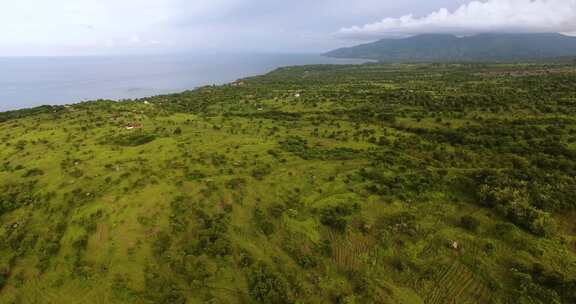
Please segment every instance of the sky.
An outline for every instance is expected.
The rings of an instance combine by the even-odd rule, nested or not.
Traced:
[[[119,0],[19,0],[4,1],[0,7],[0,56],[50,56],[175,53],[193,52],[202,53],[264,52],[301,53],[316,53],[378,39],[409,36],[424,33],[449,33],[467,35],[484,32],[558,32],[576,35],[576,0],[375,0]]]

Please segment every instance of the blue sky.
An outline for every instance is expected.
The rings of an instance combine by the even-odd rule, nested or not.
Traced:
[[[334,48],[371,40],[433,32],[464,34],[483,32],[551,32],[576,33],[576,0],[487,0],[479,1],[457,0],[213,0],[20,0],[3,2],[0,12],[0,56],[33,56],[199,52],[207,53],[222,52],[321,52]]]

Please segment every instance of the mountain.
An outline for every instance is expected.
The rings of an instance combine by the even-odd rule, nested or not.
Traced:
[[[452,62],[469,61],[504,62],[531,60],[554,59],[565,57],[576,57],[576,37],[572,37],[554,33],[545,33],[543,34],[479,34],[474,36],[462,37],[446,34],[425,34],[403,39],[385,39],[370,43],[347,48],[343,48],[328,52],[325,56],[339,58],[351,58],[374,59],[383,62]]]

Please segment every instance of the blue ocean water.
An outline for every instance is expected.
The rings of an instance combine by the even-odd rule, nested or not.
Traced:
[[[31,107],[47,104],[66,104],[89,100],[102,99],[121,100],[182,91],[205,85],[226,83],[241,78],[266,73],[282,66],[313,64],[338,64],[359,63],[363,61],[327,58],[318,55],[300,54],[245,54],[241,55],[164,55],[142,56],[88,57],[14,57],[0,58],[0,111]]]

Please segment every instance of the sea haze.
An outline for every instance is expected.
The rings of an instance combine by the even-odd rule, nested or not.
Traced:
[[[111,99],[116,100],[138,98],[154,95],[178,92],[209,84],[223,84],[240,78],[262,74],[283,66],[313,64],[338,64],[361,63],[361,60],[336,59],[307,54],[255,55],[184,55],[96,57],[14,57],[0,58],[0,111],[32,107],[47,104],[66,104],[95,99]]]

